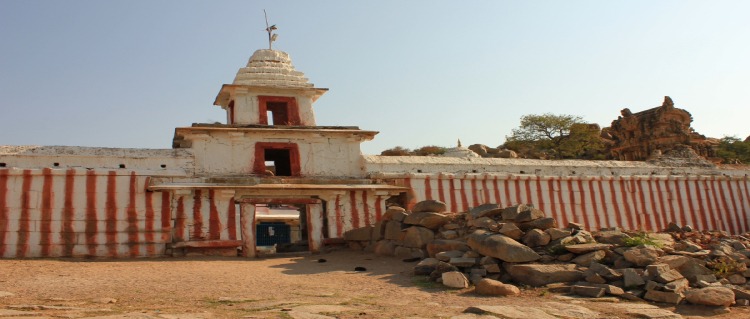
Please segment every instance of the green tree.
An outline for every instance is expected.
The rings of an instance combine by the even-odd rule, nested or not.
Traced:
[[[598,159],[604,158],[603,152],[605,148],[600,137],[600,129],[598,125],[585,123],[581,117],[570,115],[558,115],[547,113],[540,115],[526,115],[521,118],[520,126],[512,131],[512,135],[506,138],[505,148],[512,149],[525,157],[558,159],[575,158]]]
[[[750,163],[750,140],[744,141],[734,136],[726,136],[721,139],[717,152],[718,157],[722,158],[723,162],[732,164],[735,163]]]
[[[419,156],[424,156],[441,155],[445,153],[446,149],[443,147],[431,145],[427,146],[424,146],[420,148],[414,150],[413,154]]]
[[[408,156],[412,155],[411,150],[408,150],[410,149],[399,146],[397,146],[392,148],[382,151],[380,155],[385,156]]]

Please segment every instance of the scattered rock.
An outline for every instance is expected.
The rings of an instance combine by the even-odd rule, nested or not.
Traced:
[[[490,233],[480,230],[471,234],[467,240],[468,245],[474,250],[483,255],[497,258],[506,262],[527,262],[539,259],[541,256],[528,247],[516,241],[509,237],[503,235]]]
[[[502,283],[502,282],[486,278],[484,278],[477,283],[475,288],[475,292],[482,295],[498,295],[502,296],[515,295],[521,294],[519,288],[513,285],[507,284]]]
[[[442,284],[448,287],[453,288],[461,289],[469,287],[469,281],[463,273],[456,271],[452,271],[448,272],[442,273]]]
[[[727,307],[734,303],[735,295],[731,288],[720,287],[708,287],[704,288],[690,290],[686,292],[686,300],[691,303],[700,305],[719,306]]]

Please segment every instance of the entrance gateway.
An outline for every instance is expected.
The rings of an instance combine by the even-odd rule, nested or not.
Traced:
[[[325,243],[342,237],[344,230],[374,224],[385,210],[386,200],[405,191],[404,187],[385,184],[368,178],[361,155],[360,142],[372,140],[377,133],[350,126],[316,126],[312,104],[328,90],[316,88],[293,67],[287,53],[273,50],[258,50],[251,57],[246,67],[240,69],[232,84],[223,85],[214,103],[227,112],[226,124],[194,124],[190,127],[175,128],[173,148],[190,150],[194,157],[194,178],[152,178],[147,190],[172,193],[172,219],[173,223],[172,254],[191,252],[231,255],[238,250],[243,257],[254,257],[275,247],[277,251],[303,247],[312,252],[320,252]],[[211,227],[220,228],[214,236],[189,236],[193,233],[211,233]],[[185,201],[192,202],[192,207],[186,207]]]

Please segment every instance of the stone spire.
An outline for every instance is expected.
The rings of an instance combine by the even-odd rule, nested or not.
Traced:
[[[238,71],[233,83],[235,85],[263,86],[276,87],[312,88],[313,84],[309,82],[302,72],[297,71],[292,64],[289,56],[286,52],[267,49],[262,49],[254,52],[248,62],[246,67],[242,68]]]

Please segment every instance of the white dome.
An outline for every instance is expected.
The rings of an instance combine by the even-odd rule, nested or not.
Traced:
[[[254,52],[248,61],[247,66],[239,70],[232,84],[239,85],[266,86],[279,87],[297,87],[306,88],[313,87],[313,84],[308,82],[303,73],[295,70],[290,58],[286,52],[266,49],[262,49]]]

